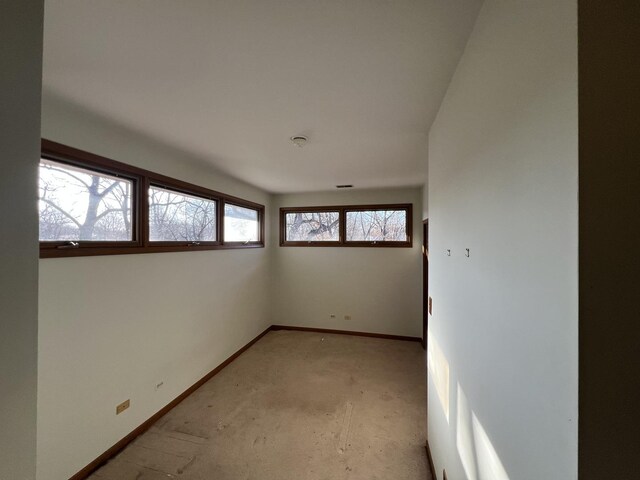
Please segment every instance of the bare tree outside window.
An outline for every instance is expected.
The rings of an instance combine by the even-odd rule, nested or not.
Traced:
[[[153,186],[149,190],[149,241],[189,241],[193,242],[216,241],[216,201],[173,191]]]
[[[41,241],[132,241],[132,181],[45,159],[41,159],[39,171],[39,235]]]
[[[398,241],[403,242],[407,241],[407,212],[404,210],[376,210],[372,211],[346,211],[346,241]]]
[[[339,241],[339,212],[335,211],[330,211],[326,212],[294,212],[286,213],[285,217],[286,225],[285,224],[286,241]]]

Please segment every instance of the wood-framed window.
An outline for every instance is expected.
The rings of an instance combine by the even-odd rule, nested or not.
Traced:
[[[220,200],[204,191],[197,192],[192,188],[188,189],[168,182],[154,182],[152,179],[147,189],[148,193],[148,238],[150,246],[205,246],[220,245],[218,214]]]
[[[339,209],[331,207],[309,207],[307,208],[280,208],[280,227],[281,237],[280,244],[290,246],[336,246],[341,244],[341,214]]]
[[[412,204],[384,204],[378,205],[323,206],[280,208],[280,246],[396,247],[412,247]]]
[[[222,207],[224,214],[224,221],[221,225],[222,229],[222,237],[226,245],[232,245],[237,247],[252,246],[260,243],[264,237],[264,208],[248,202],[225,200]]]
[[[43,139],[39,183],[40,258],[223,249],[234,248],[255,248],[264,246],[264,206],[259,204],[138,168],[84,151]],[[225,209],[226,205],[232,206],[236,217],[245,215],[228,228],[236,228],[234,241],[224,240]],[[243,241],[235,241],[245,231]]]

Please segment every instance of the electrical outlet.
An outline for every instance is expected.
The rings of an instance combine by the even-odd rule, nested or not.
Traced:
[[[335,314],[331,314],[328,316],[332,319],[335,319],[336,317],[336,315]]]
[[[351,316],[349,315],[345,315],[344,318],[344,320],[351,320]]]
[[[118,415],[130,407],[130,399],[127,399],[127,400],[116,406],[116,415]]]

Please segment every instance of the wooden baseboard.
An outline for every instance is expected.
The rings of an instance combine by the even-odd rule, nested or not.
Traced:
[[[157,421],[219,372],[271,330],[271,326],[264,331],[229,357],[223,362],[191,386],[172,401],[135,429],[90,463],[77,473],[70,478],[70,480],[84,480],[92,473],[122,450],[136,438],[147,430]]]
[[[117,454],[136,438],[147,430],[157,421],[190,395],[224,368],[271,330],[290,330],[362,336],[396,340],[415,341],[422,341],[419,337],[400,336],[374,333],[324,329],[279,325],[272,325],[260,334],[191,386],[168,404],[90,463],[70,478],[70,480],[84,480],[96,470]]]
[[[433,461],[433,459],[430,447],[428,440],[426,440],[426,442],[425,447],[431,473],[432,478],[433,480],[437,480],[437,477],[435,471],[435,467]]]
[[[352,331],[316,328],[312,327],[305,327],[282,325],[272,325],[271,330],[286,330],[310,332],[333,334],[337,334],[359,336],[370,337],[394,340],[411,341],[421,342],[422,339],[419,337],[403,336],[386,334]]]

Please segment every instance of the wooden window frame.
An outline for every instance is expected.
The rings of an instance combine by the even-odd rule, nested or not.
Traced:
[[[41,158],[106,174],[133,181],[132,208],[132,229],[134,241],[78,241],[76,246],[67,241],[56,242],[40,241],[40,258],[51,258],[85,256],[197,251],[224,249],[255,248],[263,248],[265,244],[265,206],[259,204],[136,167],[42,138],[41,145]],[[149,241],[149,207],[148,190],[151,185],[186,194],[216,201],[216,242],[183,242]],[[226,202],[258,211],[260,241],[254,242],[224,242],[224,206]]]
[[[316,206],[314,207],[302,207],[280,208],[280,246],[291,246],[308,247],[312,246],[317,247],[331,247],[342,246],[343,234],[343,213],[340,207],[328,206],[326,207]],[[339,241],[286,241],[286,214],[291,213],[314,213],[316,212],[324,212],[322,213],[338,212],[339,216]]]
[[[229,198],[223,200],[221,207],[221,210],[224,215],[225,207],[227,204],[245,208],[252,210],[257,211],[258,224],[259,226],[258,231],[259,239],[256,241],[232,241],[224,242],[224,216],[220,217],[222,220],[220,223],[220,238],[226,246],[236,248],[250,248],[264,245],[265,229],[264,207],[260,205],[242,200],[237,199],[233,200]]]
[[[280,208],[280,246],[309,247],[353,247],[376,248],[412,248],[413,244],[413,204],[405,203],[407,204],[390,204],[323,206],[297,207],[284,207]],[[406,214],[407,241],[347,241],[346,236],[346,216],[347,212],[356,211],[374,211],[376,210],[404,210]],[[286,240],[286,213],[312,212],[339,212],[339,241],[290,241]]]
[[[144,210],[147,216],[145,219],[145,225],[147,229],[146,236],[148,240],[148,246],[156,248],[159,247],[188,247],[189,251],[193,247],[220,246],[222,243],[220,235],[220,209],[221,199],[211,194],[212,192],[207,189],[188,184],[172,179],[147,177],[148,181],[143,191],[148,192],[150,188],[155,187],[175,193],[203,199],[215,202],[216,217],[215,234],[216,240],[212,241],[154,240],[150,240],[149,223],[149,218],[150,206],[147,192],[147,204]]]

